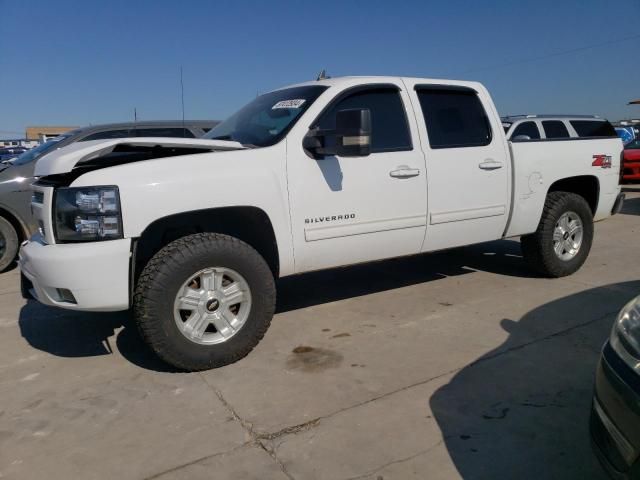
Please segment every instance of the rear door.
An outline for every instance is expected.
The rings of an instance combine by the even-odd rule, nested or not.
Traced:
[[[505,229],[509,211],[511,172],[510,158],[499,117],[488,94],[481,86],[477,87],[425,84],[415,82],[409,88],[416,111],[423,149],[425,153],[427,169],[428,212],[426,234],[422,251],[427,251],[481,242],[501,238]]]

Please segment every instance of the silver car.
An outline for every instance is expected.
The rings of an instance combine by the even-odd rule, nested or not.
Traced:
[[[93,140],[135,137],[178,137],[199,138],[220,122],[214,121],[177,121],[157,121],[96,125],[73,130],[48,141],[10,160],[0,163],[0,272],[4,271],[14,263],[21,242],[30,237],[38,228],[32,218],[30,209],[31,193],[30,188],[36,161],[48,153],[72,143]]]

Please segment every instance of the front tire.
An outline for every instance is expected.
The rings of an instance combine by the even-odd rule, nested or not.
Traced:
[[[133,299],[134,315],[143,339],[162,360],[181,370],[196,371],[219,367],[233,363],[244,357],[256,346],[266,333],[275,310],[275,284],[273,275],[266,262],[251,246],[233,237],[212,233],[200,233],[178,239],[161,249],[147,264],[140,275]]]
[[[0,272],[4,271],[12,265],[16,259],[19,247],[19,239],[18,234],[13,226],[9,221],[2,217],[0,217]]]
[[[577,271],[584,263],[590,251],[594,235],[593,218],[591,209],[585,199],[577,194],[557,191],[549,193],[546,199],[541,219],[536,232],[522,237],[521,246],[523,256],[530,266],[545,276],[557,278],[569,275]]]

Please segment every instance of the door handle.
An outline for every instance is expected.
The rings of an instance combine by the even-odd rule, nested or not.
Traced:
[[[503,167],[503,163],[492,159],[486,159],[478,165],[480,169],[487,170],[494,170],[499,169]]]
[[[420,170],[411,168],[405,165],[401,165],[395,170],[389,172],[390,176],[394,178],[409,178],[417,176],[420,174]]]

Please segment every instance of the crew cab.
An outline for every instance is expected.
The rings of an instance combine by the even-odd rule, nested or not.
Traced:
[[[266,333],[275,309],[276,278],[306,272],[520,236],[523,254],[540,273],[555,278],[573,273],[583,264],[591,248],[594,220],[601,220],[618,211],[623,201],[619,181],[622,144],[618,137],[571,139],[561,142],[532,141],[508,142],[497,111],[485,87],[476,82],[394,77],[345,77],[302,83],[260,95],[201,139],[130,138],[76,143],[43,157],[37,164],[32,206],[41,231],[21,246],[22,292],[48,305],[86,311],[114,311],[132,309],[143,338],[164,361],[184,370],[201,370],[229,364],[247,355]]]

